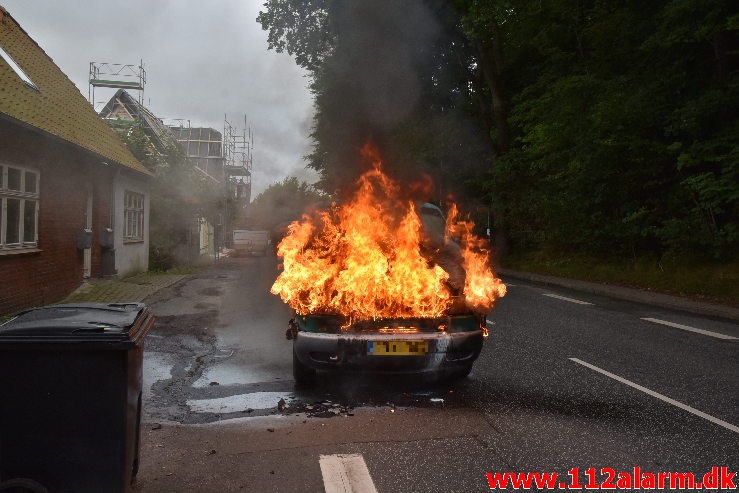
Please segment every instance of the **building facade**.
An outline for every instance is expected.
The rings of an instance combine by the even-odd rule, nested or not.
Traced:
[[[0,315],[6,315],[25,308],[57,302],[72,292],[88,277],[125,276],[148,269],[148,215],[150,172],[131,154],[114,133],[101,119],[75,86],[23,29],[7,11],[0,7],[0,212]]]

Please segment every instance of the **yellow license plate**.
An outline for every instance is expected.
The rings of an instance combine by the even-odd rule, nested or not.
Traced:
[[[423,355],[428,353],[428,341],[369,341],[367,344],[367,354],[370,355],[384,356],[403,355]]]

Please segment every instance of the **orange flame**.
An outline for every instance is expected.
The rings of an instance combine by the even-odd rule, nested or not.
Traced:
[[[452,236],[459,239],[462,244],[463,267],[466,273],[464,291],[466,304],[474,311],[484,312],[490,309],[494,300],[506,294],[506,287],[498,277],[497,279],[488,264],[489,252],[485,246],[485,241],[473,234],[474,222],[458,220],[459,213],[456,205],[452,204],[447,219],[447,237]]]
[[[344,205],[334,205],[328,210],[308,215],[290,225],[287,236],[278,244],[278,254],[283,260],[282,270],[271,289],[300,315],[325,313],[342,315],[353,321],[387,318],[439,317],[449,312],[456,300],[449,282],[450,273],[427,257],[428,246],[422,223],[413,201],[402,201],[398,184],[382,173],[376,153],[365,146],[365,157],[372,159],[373,167],[359,178],[355,195]],[[489,310],[497,297],[505,295],[505,285],[495,277],[487,262],[488,252],[479,238],[472,234],[473,223],[456,221],[457,211],[453,206],[448,222],[446,242],[452,242],[451,235],[461,240],[462,266],[465,272],[463,300],[468,310],[482,312]]]

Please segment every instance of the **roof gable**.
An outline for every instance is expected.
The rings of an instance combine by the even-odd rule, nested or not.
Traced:
[[[0,45],[30,79],[37,88],[32,87],[21,79],[9,64],[0,59],[0,116],[6,115],[29,126],[37,128],[125,167],[147,175],[151,174],[131,153],[112,130],[102,120],[77,88],[53,61],[0,5]]]
[[[168,145],[176,145],[177,143],[170,129],[148,109],[142,105],[127,92],[123,89],[119,89],[100,112],[100,116],[105,121],[113,125],[117,122],[131,123],[136,122],[142,123],[147,134],[159,151],[164,151]]]

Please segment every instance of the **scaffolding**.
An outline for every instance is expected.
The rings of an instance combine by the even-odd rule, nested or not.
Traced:
[[[141,60],[138,66],[131,64],[117,64],[105,62],[90,62],[88,82],[88,100],[95,108],[95,88],[99,87],[119,89],[126,89],[138,91],[138,103],[143,106],[146,77],[143,61]]]
[[[253,148],[253,136],[251,128],[247,126],[245,115],[243,129],[237,130],[228,120],[224,115],[223,150],[225,165],[225,171],[232,190],[232,197],[247,206],[251,200],[251,182],[253,158],[252,152]]]
[[[227,175],[224,169],[223,138],[220,132],[212,128],[200,127],[192,127],[189,119],[186,127],[183,119],[172,119],[179,122],[179,125],[167,125],[173,136],[180,146],[189,162],[206,175],[219,183],[224,183]]]

